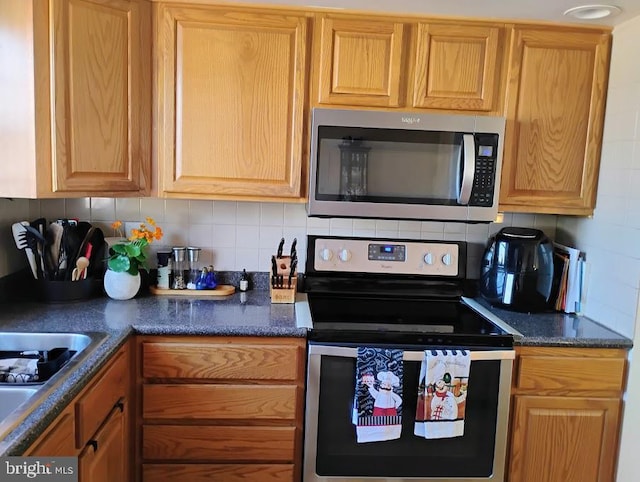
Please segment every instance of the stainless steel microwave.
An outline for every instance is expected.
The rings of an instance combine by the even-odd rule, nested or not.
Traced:
[[[489,222],[496,219],[505,122],[503,117],[409,113],[377,111],[342,110],[315,108],[312,114],[310,184],[307,211],[309,216],[456,221],[463,222]]]

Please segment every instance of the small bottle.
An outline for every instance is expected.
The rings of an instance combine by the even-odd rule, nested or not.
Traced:
[[[214,270],[213,265],[209,265],[208,270],[207,268],[206,283],[207,289],[215,289],[217,285],[217,282]]]
[[[248,276],[246,272],[246,269],[243,269],[239,284],[239,288],[241,292],[245,292],[248,291],[249,287],[249,281]]]

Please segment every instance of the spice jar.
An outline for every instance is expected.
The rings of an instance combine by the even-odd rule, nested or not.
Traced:
[[[172,281],[171,288],[178,290],[186,289],[185,272],[186,247],[173,247],[172,250],[173,259],[172,274]]]

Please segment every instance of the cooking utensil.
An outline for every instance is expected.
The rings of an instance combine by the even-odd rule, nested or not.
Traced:
[[[282,257],[283,249],[285,241],[284,236],[283,239],[282,237],[278,246],[276,258],[280,258]]]
[[[76,262],[76,266],[72,272],[72,281],[77,281],[81,279],[86,279],[86,275],[87,271],[86,269],[89,265],[89,259],[81,255]]]
[[[51,223],[47,228],[45,238],[47,242],[47,249],[45,252],[45,263],[50,280],[57,280],[60,268],[60,263],[61,243],[64,230],[62,226],[56,223]]]
[[[291,245],[290,252],[290,256],[292,259],[292,260],[296,257],[297,253],[296,249],[297,243],[297,238],[294,238]]]
[[[46,278],[47,274],[45,262],[45,258],[46,242],[45,235],[47,226],[47,222],[45,218],[41,217],[31,222],[30,226],[37,230],[40,235],[38,239],[38,249],[40,257],[40,268],[43,274],[43,277]]]
[[[25,228],[24,236],[26,237],[28,247],[29,247],[34,254],[36,263],[37,279],[42,279],[44,275],[43,249],[45,241],[44,237],[38,230],[22,221]]]
[[[290,269],[288,277],[288,288],[292,288],[292,279],[297,267],[297,259],[293,259],[290,264]]]
[[[12,231],[15,243],[17,248],[25,251],[30,268],[35,279],[38,279],[37,267],[35,253],[29,245],[29,243],[27,239],[25,223],[28,225],[28,221],[21,222],[12,224]]]
[[[271,260],[272,264],[272,271],[271,282],[272,288],[277,288],[277,284],[278,272],[276,257],[272,256]]]
[[[62,257],[65,265],[60,268],[65,267],[64,279],[71,280],[72,273],[72,269],[75,265],[76,260],[79,255],[80,248],[83,241],[84,236],[80,233],[85,231],[80,225],[81,223],[74,224],[67,221],[63,226],[62,249]]]
[[[75,264],[77,265],[77,261],[80,257],[85,256],[83,257],[89,258],[86,253],[87,249],[87,245],[90,244],[90,240],[93,236],[97,228],[94,227],[87,223],[88,224],[88,228],[79,246],[77,251],[74,255],[73,259]],[[79,229],[81,223],[80,222]]]

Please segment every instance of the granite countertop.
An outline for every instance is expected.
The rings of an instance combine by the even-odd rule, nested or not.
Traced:
[[[516,332],[514,336],[514,344],[522,346],[553,346],[576,347],[609,348],[631,348],[633,344],[632,340],[621,335],[586,317],[573,314],[567,314],[555,311],[542,313],[526,313],[511,311],[493,306],[482,297],[473,298],[472,306],[480,305],[478,309],[487,311]]]
[[[268,291],[256,290],[219,298],[202,298],[178,296],[144,296],[125,301],[100,298],[70,303],[49,304],[34,302],[7,303],[0,306],[0,331],[41,332],[90,332],[106,334],[101,344],[93,350],[56,387],[41,404],[8,434],[0,434],[0,456],[22,454],[117,350],[132,334],[159,335],[267,336],[305,337],[307,330],[296,326],[295,304],[271,304]]]
[[[102,297],[73,303],[49,304],[34,302],[4,303],[0,309],[0,331],[57,332],[97,332],[106,334],[103,343],[90,353],[49,395],[46,401],[39,406],[8,434],[0,434],[0,455],[20,455],[78,393],[131,334],[158,335],[267,336],[305,337],[308,330],[295,319],[305,312],[304,305],[284,304],[271,304],[268,290],[253,290],[221,298],[202,298],[178,296],[143,296],[127,301],[117,301]],[[492,307],[484,300],[477,298],[472,302],[491,317],[496,317],[518,332],[514,335],[515,345],[630,348],[633,344],[630,340],[586,318],[556,313],[535,314],[517,313]]]

